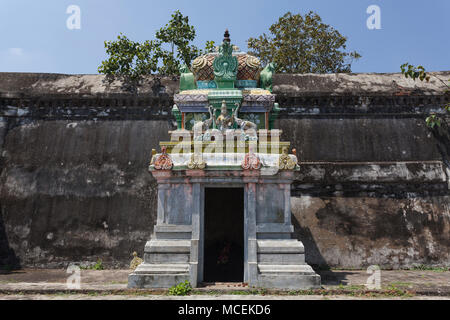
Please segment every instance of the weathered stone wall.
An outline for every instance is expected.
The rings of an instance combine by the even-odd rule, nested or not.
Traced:
[[[174,128],[174,120],[170,113],[177,86],[177,79],[149,77],[135,93],[128,92],[119,81],[107,82],[102,75],[21,74],[0,73],[0,207],[0,265],[44,266],[57,267],[73,262],[103,260],[107,266],[126,266],[132,251],[142,252],[144,244],[150,237],[156,215],[156,198],[155,181],[147,170],[151,150],[168,137],[167,131]],[[450,265],[450,199],[447,161],[450,148],[448,140],[425,126],[424,116],[449,100],[440,82],[435,80],[428,84],[416,83],[397,74],[359,74],[355,75],[275,75],[274,91],[282,109],[277,125],[283,130],[283,140],[291,141],[302,163],[292,190],[293,219],[297,237],[305,243],[308,262],[314,265],[341,267],[360,267],[375,264],[396,268],[420,264]],[[443,78],[450,78],[450,71],[436,74]]]

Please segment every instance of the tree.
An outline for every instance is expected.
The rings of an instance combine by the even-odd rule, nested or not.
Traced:
[[[429,82],[431,77],[426,71],[423,66],[414,67],[416,66],[406,63],[400,66],[402,74],[407,78],[410,78],[414,80],[419,79],[420,81],[424,81]],[[436,126],[440,128],[443,123],[447,126],[446,119],[442,117],[435,113],[431,113],[426,119],[427,125],[433,130]],[[450,93],[450,87],[445,81],[438,77],[434,75],[434,77],[444,84],[447,88],[445,93]],[[445,104],[447,105],[442,106],[444,113],[450,113],[450,103]],[[446,81],[450,83],[450,79]]]
[[[322,23],[320,16],[311,11],[304,16],[288,12],[269,28],[270,36],[265,33],[257,38],[252,38],[248,39],[248,46],[252,54],[260,58],[263,65],[274,62],[277,72],[286,73],[322,73],[351,72],[351,63],[362,56],[356,52],[345,52],[347,38],[341,35],[337,30],[326,24]]]
[[[120,76],[124,78],[124,80],[131,82],[138,81],[142,75],[151,73],[157,71],[159,57],[154,53],[159,49],[159,44],[152,41],[146,41],[141,44],[137,42],[133,42],[121,33],[118,37],[116,41],[105,41],[106,52],[109,56],[108,60],[103,61],[101,65],[98,69],[99,73],[105,74],[109,76]]]
[[[190,45],[190,42],[194,40],[196,35],[195,28],[189,24],[189,19],[187,16],[183,16],[180,11],[177,10],[172,16],[172,18],[165,27],[161,28],[156,34],[156,38],[160,41],[161,44],[165,43],[169,45],[170,49],[169,51],[160,48],[160,54],[163,60],[163,66],[158,70],[160,74],[165,74],[170,75],[175,74],[179,74],[179,69],[183,63],[189,67],[192,59],[196,58],[200,54],[200,50],[196,46]]]
[[[105,41],[105,46],[108,57],[105,61],[103,61],[98,69],[99,73],[108,75],[112,77],[121,77],[126,81],[136,85],[144,75],[156,72],[162,75],[180,75],[180,69],[184,64],[190,66],[191,61],[200,55],[211,50],[214,46],[214,41],[208,41],[204,51],[191,44],[196,35],[195,28],[189,24],[189,18],[184,16],[178,10],[172,15],[172,19],[164,27],[157,31],[155,40],[148,40],[142,43],[132,41],[121,33],[118,37],[116,41]],[[169,46],[169,50],[165,49]]]

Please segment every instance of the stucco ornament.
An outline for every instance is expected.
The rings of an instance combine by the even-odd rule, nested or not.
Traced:
[[[261,162],[258,156],[253,153],[251,151],[245,155],[241,167],[245,170],[259,170],[261,167]]]
[[[188,164],[187,165],[188,168],[192,170],[197,169],[198,169],[202,170],[206,168],[206,164],[203,160],[202,154],[200,153],[193,153]]]
[[[193,74],[189,69],[187,65],[182,65],[179,70],[180,72],[180,91],[191,90],[193,90],[197,88],[195,81],[194,75]]]
[[[201,57],[198,57],[193,61],[191,66],[193,71],[196,73],[198,72],[202,69],[207,66],[208,62],[207,58],[203,56],[199,56]]]
[[[282,153],[279,158],[279,170],[294,170],[297,164],[297,162],[292,159],[289,155],[288,152],[288,148],[284,147],[282,151]]]
[[[162,153],[160,156],[159,155],[155,161],[154,166],[156,170],[171,170],[173,167],[173,162],[169,154],[167,154],[166,149],[166,147],[162,147]]]
[[[203,139],[203,132],[208,130],[215,121],[215,117],[213,113],[213,106],[209,105],[208,109],[210,116],[209,118],[204,121],[199,121],[195,123],[193,127],[194,137],[194,141],[202,141]]]
[[[133,252],[133,258],[130,264],[130,268],[131,270],[135,270],[142,262],[143,264],[143,259],[139,258],[137,254],[137,252]]]
[[[260,76],[260,84],[261,88],[262,88],[271,92],[272,92],[273,87],[272,82],[273,75],[275,70],[275,63],[271,62],[261,71]]]
[[[255,69],[259,69],[261,65],[260,62],[260,61],[257,57],[249,55],[246,60],[246,65],[251,68]]]
[[[241,130],[254,130],[255,135],[256,135],[257,125],[251,121],[245,120],[238,118],[238,115],[241,105],[242,104],[236,103],[236,108],[233,115],[235,121]]]
[[[150,166],[153,165],[154,165],[156,158],[156,153],[157,155],[156,149],[152,149],[151,157]]]
[[[215,121],[215,124],[218,129],[222,132],[223,132],[227,129],[231,129],[233,127],[234,123],[234,117],[232,114],[231,117],[228,113],[227,105],[225,100],[223,100],[221,106],[221,112],[220,114]]]
[[[222,44],[219,49],[219,56],[215,58],[213,63],[215,79],[219,81],[232,81],[236,80],[237,71],[238,67],[238,62],[237,58],[232,55],[233,51],[233,47],[230,43],[228,29],[225,34],[225,38]]]

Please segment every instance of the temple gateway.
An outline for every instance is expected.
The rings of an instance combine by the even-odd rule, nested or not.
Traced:
[[[290,198],[294,171],[299,170],[295,149],[291,149],[290,143],[279,140],[281,131],[274,128],[274,121],[280,111],[272,93],[272,76],[274,65],[270,64],[261,70],[260,61],[254,56],[244,53],[231,44],[227,30],[223,42],[215,51],[199,57],[192,62],[191,70],[186,66],[181,67],[180,93],[174,96],[175,105],[172,110],[177,122],[177,130],[170,132],[170,141],[160,142],[160,152],[153,151],[149,170],[158,183],[158,197],[157,220],[151,240],[147,242],[144,251],[144,260],[129,277],[129,288],[160,288],[169,287],[188,280],[194,288],[203,282],[245,282],[254,287],[295,289],[320,287],[320,277],[305,261],[305,250],[302,242],[291,238],[292,232]]]

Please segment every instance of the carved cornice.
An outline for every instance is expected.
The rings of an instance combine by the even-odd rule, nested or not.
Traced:
[[[88,99],[84,98],[76,99],[32,99],[0,98],[0,117],[19,117],[36,119],[65,120],[167,120],[172,118],[171,110],[174,103],[173,99],[167,98],[155,99]],[[295,97],[277,96],[276,100],[280,105],[280,118],[288,118],[339,115],[337,116],[353,116],[397,115],[419,117],[434,112],[443,112],[442,106],[450,101],[450,96],[441,95],[439,96],[404,96],[400,97],[386,96],[345,96]]]

